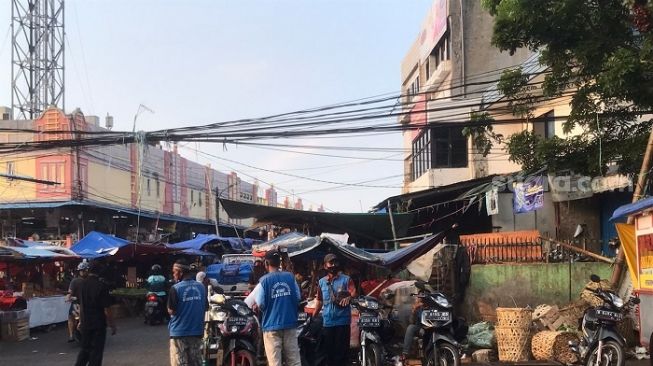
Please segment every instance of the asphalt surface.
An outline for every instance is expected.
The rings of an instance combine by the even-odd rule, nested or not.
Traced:
[[[150,326],[143,324],[142,318],[126,318],[117,320],[118,331],[115,336],[110,336],[110,329],[108,332],[104,355],[104,365],[114,366],[141,365],[169,365],[168,338],[167,325]],[[76,343],[67,343],[67,333],[66,324],[64,323],[49,330],[45,329],[32,329],[29,340],[18,342],[10,342],[0,341],[0,365],[24,366],[29,365],[69,366],[74,365],[79,348]]]
[[[143,324],[142,318],[124,318],[117,320],[118,332],[115,336],[107,335],[103,364],[111,366],[150,365],[169,365],[168,340],[167,325],[150,326]],[[29,340],[18,342],[12,342],[0,341],[0,366],[10,365],[23,366],[31,365],[70,366],[74,364],[79,348],[76,343],[67,343],[67,332],[65,323],[46,329],[32,329]],[[649,360],[627,360],[626,366],[650,366]],[[496,365],[500,363],[492,363]]]

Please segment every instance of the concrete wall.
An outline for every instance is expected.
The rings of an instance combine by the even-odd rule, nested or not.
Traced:
[[[500,231],[539,230],[542,235],[546,235],[555,236],[555,209],[550,194],[545,192],[544,197],[544,204],[543,208],[533,212],[514,214],[513,209],[513,193],[499,193],[499,214],[492,216],[492,225],[501,227]]]
[[[588,282],[590,274],[596,274],[603,278],[609,278],[612,270],[609,264],[592,262],[577,262],[571,264],[571,277],[569,263],[506,264],[486,265],[476,265],[472,266],[470,283],[467,289],[463,311],[468,320],[475,321],[496,316],[495,307],[523,307],[527,306],[535,307],[541,304],[550,304],[565,305],[579,298],[580,292]]]

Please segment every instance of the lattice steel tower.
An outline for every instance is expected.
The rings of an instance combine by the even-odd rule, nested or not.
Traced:
[[[49,106],[54,105],[64,110],[65,105],[64,90],[64,43],[65,39],[64,24],[64,0],[12,0],[12,20],[11,24],[12,38],[12,107],[14,119],[34,119]]]

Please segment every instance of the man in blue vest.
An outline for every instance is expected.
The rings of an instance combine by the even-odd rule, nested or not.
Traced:
[[[269,366],[282,366],[283,360],[287,366],[301,366],[301,362],[297,337],[298,304],[301,299],[301,294],[293,275],[289,272],[279,270],[281,261],[281,257],[278,251],[274,250],[267,253],[265,263],[268,273],[260,279],[261,290],[256,295],[256,305],[262,314],[262,325],[264,346]]]
[[[173,266],[173,279],[178,282],[170,290],[168,296],[168,312],[172,316],[168,325],[170,336],[170,352],[171,366],[200,366],[202,361],[201,356],[201,347],[204,330],[204,318],[208,305],[205,288],[201,283],[197,282],[186,261],[179,259]]]
[[[350,341],[350,334],[351,312],[350,302],[352,297],[356,296],[356,289],[354,284],[350,277],[343,274],[340,270],[339,262],[335,254],[327,254],[324,259],[324,267],[327,271],[327,275],[319,280],[319,289],[316,300],[316,315],[322,309],[324,349],[327,355],[327,366],[338,366],[347,364]]]

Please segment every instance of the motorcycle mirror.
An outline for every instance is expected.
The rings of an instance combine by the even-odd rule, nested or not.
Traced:
[[[574,234],[574,238],[578,238],[584,231],[584,229],[583,225],[579,224],[576,229]]]
[[[595,274],[593,274],[590,276],[590,280],[595,283],[600,283],[601,280],[599,276]]]
[[[237,287],[237,285],[236,287],[235,285],[231,287],[230,290],[232,292],[236,291]]]
[[[636,305],[639,304],[640,304],[641,301],[640,298],[636,298],[636,297],[632,299],[632,303]]]

